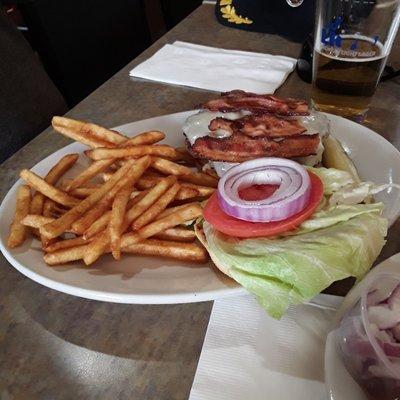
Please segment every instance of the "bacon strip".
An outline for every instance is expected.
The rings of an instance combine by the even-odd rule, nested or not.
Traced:
[[[236,120],[230,120],[220,117],[215,118],[209,125],[210,131],[214,131],[221,129],[230,133],[241,133],[250,137],[267,137],[274,138],[300,135],[308,129],[302,126],[298,120],[291,120],[282,118],[269,114],[265,114],[260,116],[249,115]]]
[[[237,162],[241,162],[265,156],[274,157],[290,158],[307,156],[315,154],[320,140],[319,135],[306,135],[290,137],[277,141],[262,137],[252,138],[240,133],[235,133],[227,138],[218,138],[207,136],[198,138],[193,145],[189,149],[193,156],[213,161]]]
[[[239,90],[234,90],[234,91],[223,93],[220,98],[211,100],[203,105],[202,107],[211,111],[232,112],[242,110],[247,110],[253,113],[258,114],[273,113],[281,115],[308,115],[308,105],[304,100],[300,100],[289,98],[285,99],[281,99],[275,96],[266,94],[262,95],[246,92]]]
[[[218,130],[223,130],[228,132],[233,135],[234,129],[238,129],[237,128],[234,120],[229,120],[222,117],[217,117],[211,121],[208,127],[210,130],[214,132]]]

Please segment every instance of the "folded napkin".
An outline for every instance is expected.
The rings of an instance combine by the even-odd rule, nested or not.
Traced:
[[[272,319],[250,295],[244,295],[239,297],[215,300],[205,340],[190,395],[189,400],[242,400],[246,399],[259,400],[269,399],[274,400],[321,400],[327,397],[324,382],[324,351],[326,336],[331,327],[336,308],[343,299],[335,296],[319,295],[316,299],[318,306],[308,304],[290,307],[280,321]]]
[[[221,49],[178,41],[172,44],[168,44],[163,47],[150,58],[130,71],[130,76],[138,77],[167,83],[188,86],[221,92],[237,89],[258,93],[273,93],[285,81],[287,77],[295,68],[296,60],[289,57],[241,51]]]

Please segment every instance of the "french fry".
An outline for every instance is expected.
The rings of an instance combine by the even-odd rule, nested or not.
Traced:
[[[79,187],[80,188],[84,188],[89,189],[87,188],[95,189],[99,189],[97,188],[101,187],[101,183],[97,183],[87,182],[85,184]],[[68,184],[68,179],[67,182]]]
[[[155,170],[151,170],[149,169],[143,176],[143,178],[158,179],[164,178],[166,175],[159,172]]]
[[[169,203],[173,201],[180,188],[179,183],[176,183],[168,189],[156,202],[141,215],[136,219],[132,222],[132,230],[138,230],[152,221],[167,207]]]
[[[54,129],[58,132],[68,137],[91,147],[113,147],[127,140],[127,137],[120,134],[120,133],[104,128],[103,127],[89,122],[85,122],[63,117],[53,117],[52,124]]]
[[[165,178],[165,175],[162,175],[156,172],[146,171],[143,175],[142,177],[145,178],[150,178],[154,180],[157,179],[157,181],[163,178]],[[104,172],[103,174],[102,172],[102,177],[103,181],[106,181],[110,179],[114,172]],[[113,165],[118,165],[122,166],[126,161],[127,160],[122,160],[120,159],[116,161],[124,161],[119,163],[117,162]],[[154,186],[155,182],[153,185]]]
[[[56,203],[54,203],[53,210],[53,214],[58,217],[66,213],[69,209],[66,208]]]
[[[43,211],[43,206],[46,198],[43,194],[39,192],[35,192],[30,203],[30,207],[29,214],[32,214],[41,215]],[[34,235],[40,237],[40,232],[36,229],[34,228],[30,230]]]
[[[97,189],[96,188],[84,187],[79,187],[69,192],[70,194],[71,195],[77,198],[82,199],[87,197],[94,193]]]
[[[104,140],[104,141],[112,143],[116,145],[122,144],[128,140],[129,139],[125,136],[116,131],[108,129],[98,125],[91,123],[85,122],[87,123],[84,123],[86,128],[88,129],[90,133],[100,140]]]
[[[106,229],[109,223],[111,214],[111,210],[105,212],[102,216],[92,223],[92,225],[83,233],[83,237],[86,239],[92,238],[105,229]]]
[[[57,218],[62,215],[67,211],[66,209],[62,208],[56,203],[52,200],[48,198],[46,198],[43,206],[42,215],[48,217]]]
[[[44,260],[49,266],[64,264],[68,262],[74,261],[82,259],[86,251],[89,244],[83,245],[74,247],[61,249],[53,252],[50,252],[44,255]]]
[[[149,176],[143,177],[143,176],[137,181],[136,186],[137,188],[141,190],[144,190],[153,188],[160,180],[160,178],[148,177]],[[107,180],[109,178],[103,174],[103,179]]]
[[[88,230],[84,232],[84,237],[89,238],[97,234],[105,229],[108,225],[111,211],[108,211],[104,214],[97,220],[92,224]],[[173,207],[167,208],[159,214],[156,218],[156,220],[160,219],[190,205],[195,205],[199,202],[192,202],[194,203],[189,203]],[[145,191],[141,192],[128,203],[128,210],[132,207],[145,196],[148,192]],[[190,229],[189,232],[193,232]]]
[[[161,132],[157,131],[144,132],[132,138],[129,138],[117,132],[92,123],[75,120],[63,117],[54,117],[52,122],[55,129],[59,132],[69,137],[95,148],[100,146],[97,144],[104,143],[107,148],[118,147],[127,147],[135,145],[148,145],[156,143],[165,138],[165,134]]]
[[[90,166],[83,171],[71,181],[69,183],[64,189],[68,192],[72,190],[81,186],[100,173],[107,169],[112,164],[114,160],[101,160],[93,162]]]
[[[178,178],[183,181],[202,186],[205,186],[213,188],[217,188],[218,184],[218,180],[208,174],[196,172],[192,172],[192,173],[178,176],[180,177]]]
[[[208,197],[212,195],[215,191],[217,189],[207,186],[202,186],[184,182],[186,183],[181,183],[181,187],[188,188],[192,189],[197,191],[197,196],[202,197]]]
[[[43,216],[52,218],[54,217],[53,212],[54,214],[54,201],[50,199],[46,199],[43,208]]]
[[[196,238],[195,232],[193,230],[184,228],[177,227],[175,228],[171,228],[164,231],[154,236],[155,239],[182,242],[193,242]]]
[[[206,174],[193,172],[190,168],[162,158],[158,157],[153,157],[152,166],[155,169],[167,175],[172,174],[178,176],[180,180],[203,186],[207,186],[211,187],[216,188],[218,184],[218,180]]]
[[[199,262],[203,262],[207,261],[207,254],[204,248],[193,244],[179,242],[155,240],[150,239],[142,242],[136,245],[130,245],[122,250],[126,253],[157,256],[177,259],[186,261]],[[87,251],[88,245],[78,245],[86,243],[81,237],[57,242],[50,246],[45,250],[52,250],[47,252],[44,257],[45,261],[48,265],[58,265],[81,259]]]
[[[186,200],[195,198],[199,196],[199,192],[197,190],[187,187],[182,187],[181,185],[181,187],[175,198],[175,200]]]
[[[122,188],[115,196],[113,201],[109,224],[108,226],[110,239],[110,245],[113,257],[117,260],[121,259],[120,258],[120,242],[122,233],[123,225],[127,204],[129,200],[131,192],[131,188]]]
[[[108,229],[105,230],[93,238],[92,242],[88,245],[86,251],[82,257],[85,264],[89,265],[95,262],[102,254],[106,252],[110,242],[110,233]]]
[[[55,130],[63,135],[88,146],[93,148],[100,147],[113,147],[116,145],[109,141],[96,136],[91,128],[91,124],[63,117],[54,116],[52,120],[52,125]]]
[[[85,184],[69,191],[68,194],[73,195],[73,193],[76,193],[82,196],[87,193],[91,190],[93,191],[101,187],[102,183],[96,183],[86,182]],[[72,181],[71,179],[64,179],[59,186],[60,190],[67,191],[66,189]]]
[[[137,135],[129,139],[122,143],[119,147],[127,147],[137,145],[148,145],[156,143],[164,139],[165,138],[165,134],[161,132],[157,131],[148,131],[150,132],[145,132]]]
[[[63,174],[77,162],[79,154],[67,154],[43,178],[28,170],[22,170],[20,176],[28,183],[19,192],[28,193],[28,198],[19,195],[17,203],[29,205],[22,214],[17,210],[10,230],[9,247],[22,243],[28,228],[41,239],[47,265],[57,265],[82,259],[86,265],[93,264],[102,254],[110,252],[119,261],[122,252],[127,253],[168,257],[186,261],[203,262],[207,260],[207,251],[194,243],[195,237],[194,231],[178,226],[202,215],[202,209],[196,200],[209,197],[218,185],[218,178],[202,172],[195,172],[196,162],[186,149],[180,148],[176,149],[168,145],[157,143],[165,139],[165,134],[158,131],[143,132],[131,138],[95,124],[62,117],[54,117],[52,123],[57,131],[90,147],[84,153],[93,160],[90,166],[73,178],[58,182]],[[89,182],[100,175],[105,179],[103,184]],[[31,189],[36,190],[31,201]],[[70,231],[77,236],[70,239]],[[175,206],[190,201],[194,203]],[[62,239],[65,232],[68,239]]]
[[[147,239],[139,243],[123,247],[122,250],[124,253],[128,253],[144,255],[148,255],[171,258],[187,261],[198,262],[207,262],[207,251],[202,247],[192,243],[186,243],[151,239]],[[46,249],[48,253],[44,255],[45,262],[49,265],[58,265],[84,258],[84,256],[88,251],[88,244],[78,245],[85,242],[80,237],[72,239],[60,241],[53,244]],[[63,247],[72,245],[78,243],[72,247]]]
[[[215,189],[211,187],[207,186],[202,186],[185,182],[180,182],[181,186],[181,192],[178,196],[177,199],[181,200],[193,197],[208,197],[214,193]],[[140,178],[137,182],[137,187],[140,189],[148,189],[154,187],[156,183],[160,181],[163,178],[149,174],[146,174]],[[178,176],[179,179],[182,176]]]
[[[146,191],[136,191],[134,190],[131,194],[131,199],[128,204],[128,208],[130,208],[134,205],[138,203],[149,191],[145,190]]]
[[[127,211],[123,225],[122,232],[126,230],[132,222],[135,219],[139,216],[155,203],[176,181],[176,177],[170,176],[165,178],[161,181],[140,200]],[[109,231],[105,230],[97,235],[88,247],[88,250],[84,257],[84,261],[87,266],[94,262],[105,252],[109,245],[110,239]]]
[[[183,223],[197,218],[202,215],[202,208],[198,205],[189,205],[161,219],[154,221],[148,225],[147,225],[136,232],[127,233],[122,236],[121,243],[121,248],[137,243],[141,241],[157,234],[167,229],[172,228]]]
[[[171,174],[174,175],[181,175],[188,174],[192,173],[192,171],[189,167],[182,165],[176,163],[159,157],[152,157],[152,168],[153,168],[167,175]]]
[[[46,198],[43,207],[43,216],[52,219],[52,221],[49,220],[48,223],[52,222],[55,218],[59,217],[58,211],[55,208],[57,204],[52,200],[48,198]],[[36,229],[39,233],[39,237],[42,245],[42,249],[47,246],[57,241],[57,238],[54,238],[50,239],[45,237],[44,235],[40,234],[40,226]]]
[[[116,159],[118,160],[114,160],[114,162],[110,165],[109,170],[114,171],[118,170],[122,165],[121,163],[117,163],[117,161],[122,160],[124,159]]]
[[[165,176],[158,176],[153,174],[147,173],[139,179],[136,184],[137,188],[141,190],[147,190],[152,188],[159,182],[163,179],[165,179]]]
[[[141,157],[145,155],[153,155],[169,157],[176,157],[177,154],[174,148],[168,145],[140,145],[136,146],[133,146],[121,148],[98,148],[90,150],[85,151],[85,153],[90,159],[97,160],[114,158],[137,157],[135,158]]]
[[[137,218],[141,215],[147,210],[176,182],[176,177],[170,176],[171,177],[164,178],[153,187],[140,201],[130,208],[126,214],[126,223],[127,227]]]
[[[75,164],[79,157],[79,154],[73,153],[75,154],[68,154],[61,158],[58,163],[54,165],[46,175],[44,179],[46,182],[54,186],[62,176]]]
[[[70,228],[73,223],[92,207],[114,187],[126,173],[135,167],[135,172],[138,176],[146,170],[151,161],[150,157],[144,157],[138,160],[130,160],[122,167],[117,171],[109,181],[105,183],[94,193],[66,213],[54,222],[41,226],[40,233],[49,238],[57,237],[67,229]]]
[[[150,164],[150,158],[148,158],[146,162],[137,167],[135,163],[131,171],[126,174],[95,206],[84,215],[72,224],[73,231],[78,234],[83,234],[92,224],[96,219],[100,218],[103,213],[111,206],[114,198],[118,191],[124,187],[129,187],[133,190],[133,186],[136,181],[144,172]]]
[[[87,239],[94,237],[96,235],[105,229],[108,225],[110,218],[111,212],[110,210],[105,213],[98,219],[84,232],[83,237]],[[138,203],[147,193],[148,192],[141,192],[133,198],[128,202],[127,209],[129,209],[134,205]]]
[[[180,148],[176,148],[176,150],[178,154],[177,161],[181,161],[185,162],[186,165],[194,167],[196,166],[196,161],[189,153],[186,148],[182,147],[178,147]]]
[[[201,247],[195,244],[189,243],[185,243],[152,239],[148,239],[138,243],[123,247],[121,251],[128,253],[143,255],[157,256],[201,263],[205,263],[208,259],[207,252],[204,247]]]
[[[85,239],[82,237],[75,237],[75,238],[57,241],[43,248],[44,251],[48,253],[54,252],[63,249],[67,249],[73,247],[84,245],[90,243],[91,239]]]
[[[7,241],[7,246],[10,248],[14,248],[21,245],[25,240],[27,233],[27,227],[21,224],[21,222],[29,212],[30,207],[31,195],[29,186],[23,185],[19,187],[17,194],[16,207],[12,224],[11,223],[9,235]]]
[[[42,193],[42,194],[60,204],[64,205],[68,207],[72,207],[76,206],[79,202],[79,200],[71,196],[59,189],[53,186],[48,183],[43,179],[31,171],[25,169],[21,171],[20,176],[29,186]]]
[[[40,215],[28,214],[21,220],[21,224],[27,227],[38,229],[45,224],[53,222],[56,219],[52,217],[48,217]],[[42,240],[42,244],[44,244],[44,247],[48,246],[51,244],[56,242],[56,239],[49,239],[43,238]],[[70,232],[68,229],[66,232]]]
[[[102,174],[102,178],[104,182],[107,182],[110,178],[111,180],[111,178],[113,174],[112,172],[106,172]]]
[[[79,154],[68,154],[61,158],[58,163],[54,165],[46,175],[44,179],[46,182],[54,186],[60,178],[75,164],[79,157]],[[32,198],[30,209],[30,214],[42,214],[45,197],[42,193],[36,192]]]
[[[165,175],[160,175],[146,171],[143,175],[139,180],[139,181],[143,179],[143,178],[149,178],[150,181],[151,179],[151,183],[147,182],[147,180],[145,179],[147,183],[147,186],[143,188],[146,189],[153,187],[157,182],[163,178],[165,178]],[[105,182],[111,178],[113,174],[113,172],[105,172],[101,175],[104,182]],[[122,162],[121,167],[123,164]]]
[[[30,209],[29,213],[32,214],[38,214],[38,215],[42,214],[43,210],[44,200],[45,202],[45,197],[42,193],[38,192],[36,192],[32,198],[30,205]]]
[[[43,216],[41,215],[27,214],[20,222],[22,225],[33,228],[40,228],[41,226],[53,221],[54,221],[54,218],[50,217]]]
[[[181,210],[184,208],[185,208],[190,205],[197,205],[198,203],[199,202],[195,202],[191,203],[187,203],[182,205],[166,208],[162,213],[157,216],[156,220],[163,218],[179,210]]]
[[[114,163],[111,167],[115,166],[116,168],[117,169],[121,167],[127,160],[129,158],[122,158],[120,159],[116,159],[115,158]],[[118,146],[121,147],[122,147],[122,145]],[[109,168],[112,169],[116,169],[114,168]]]
[[[208,169],[203,169],[203,173],[209,175],[214,178],[218,180],[219,180],[219,176],[218,175],[215,171],[215,170],[211,168],[206,168]]]

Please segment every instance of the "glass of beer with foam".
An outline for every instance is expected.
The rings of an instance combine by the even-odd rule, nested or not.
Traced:
[[[360,122],[364,120],[377,85],[389,54],[399,26],[400,18],[400,0],[318,0],[316,18],[315,38],[313,58],[313,75],[311,99],[313,107],[318,110],[340,115]]]

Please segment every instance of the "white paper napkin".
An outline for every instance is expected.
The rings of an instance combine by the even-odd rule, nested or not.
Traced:
[[[285,81],[287,77],[295,68],[296,60],[290,57],[223,49],[182,42],[176,42],[164,46],[150,58],[130,71],[130,76],[138,77],[167,83],[188,86],[221,92],[237,89],[258,93],[273,93]]]
[[[336,308],[343,299],[335,296],[319,295],[316,302],[323,306],[302,305],[291,307],[280,321],[272,319],[266,313],[250,295],[215,301],[203,347],[190,395],[190,400],[266,400],[322,400],[327,398],[324,382],[324,351],[326,336],[331,327]]]

